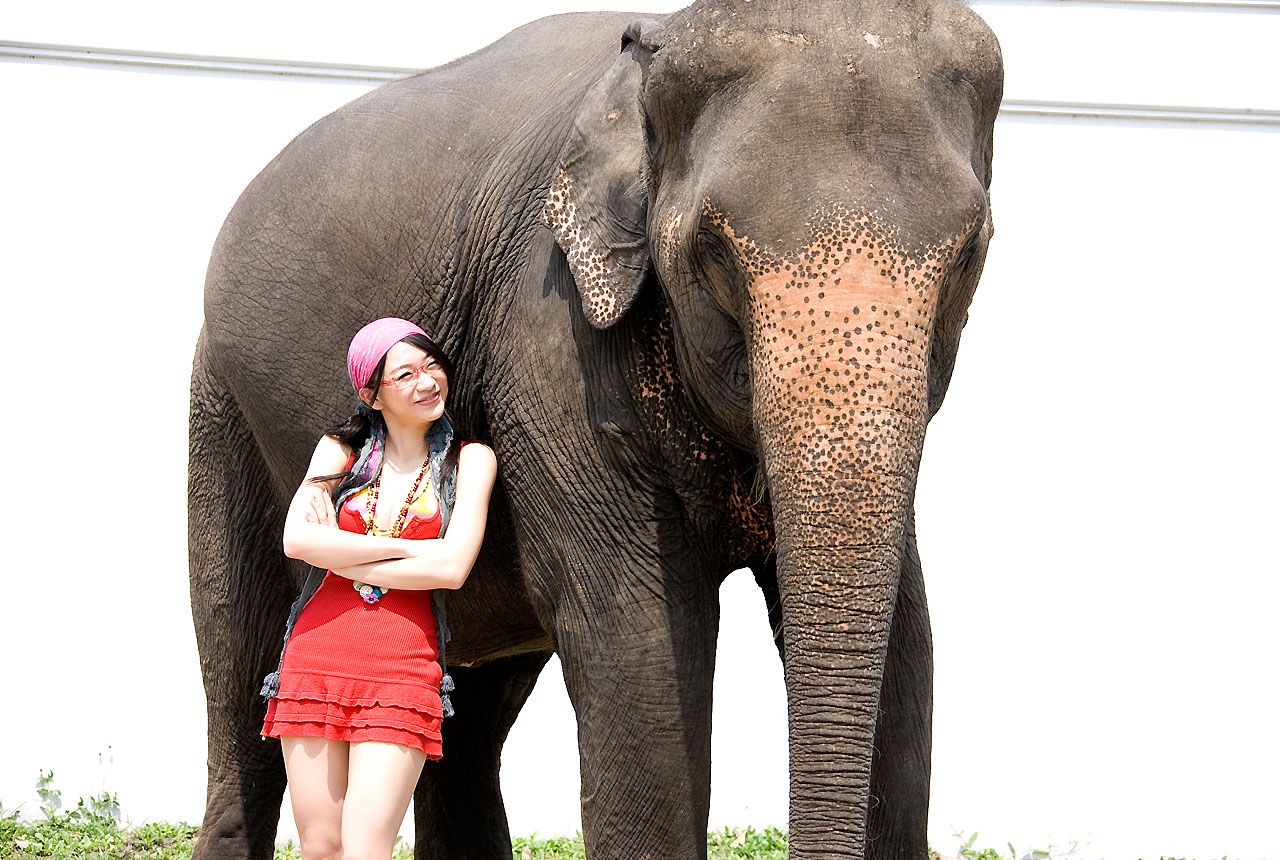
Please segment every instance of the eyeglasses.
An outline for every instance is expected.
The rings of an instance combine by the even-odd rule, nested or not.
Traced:
[[[381,383],[382,387],[393,386],[399,390],[404,391],[409,390],[416,386],[421,375],[426,374],[443,378],[444,374],[444,367],[433,358],[418,367],[413,369],[405,368],[397,371],[391,379],[384,379]]]

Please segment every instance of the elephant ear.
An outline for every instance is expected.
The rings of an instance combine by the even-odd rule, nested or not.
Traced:
[[[638,100],[644,64],[656,49],[661,24],[648,18],[633,22],[623,34],[620,55],[584,96],[574,121],[573,130],[561,153],[541,215],[543,224],[550,228],[565,255],[579,290],[585,316],[594,328],[605,329],[615,324],[632,304],[650,265],[647,229],[648,191],[643,168],[646,158],[642,116]]]

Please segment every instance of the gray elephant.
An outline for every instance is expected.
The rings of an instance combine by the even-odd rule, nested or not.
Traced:
[[[319,432],[350,409],[341,350],[362,322],[389,313],[421,322],[459,367],[448,408],[464,437],[491,441],[501,466],[484,547],[466,588],[448,595],[457,716],[445,722],[445,760],[428,764],[415,797],[418,858],[510,858],[510,840],[497,776],[501,745],[551,652],[559,655],[577,720],[586,847],[591,858],[705,858],[718,585],[731,570],[750,566],[763,592],[785,669],[790,729],[791,857],[924,857],[929,780],[932,650],[912,509],[925,426],[942,402],[992,230],[988,196],[993,128],[1002,93],[1002,62],[993,33],[956,0],[873,3],[707,0],[662,18],[596,12],[539,19],[469,57],[372,91],[305,130],[256,177],[231,212],[213,250],[190,394],[190,588],[209,710],[209,790],[198,858],[270,857],[284,778],[278,743],[261,741],[260,678],[274,666],[287,609],[303,576],[279,551],[282,514]]]

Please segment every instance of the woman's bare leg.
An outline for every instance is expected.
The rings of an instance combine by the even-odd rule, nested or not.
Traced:
[[[303,860],[341,860],[343,855],[342,824],[344,801],[348,789],[349,743],[312,737],[282,737],[281,741],[295,822],[299,833]]]
[[[346,860],[389,860],[398,831],[402,823],[426,757],[422,751],[397,744],[374,742],[358,742],[350,744],[347,797],[342,809],[342,847]]]

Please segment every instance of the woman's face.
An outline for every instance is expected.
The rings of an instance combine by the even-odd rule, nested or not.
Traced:
[[[415,423],[435,421],[444,414],[448,385],[443,366],[422,349],[404,342],[398,342],[387,352],[381,382],[371,407],[383,410],[384,416]]]

